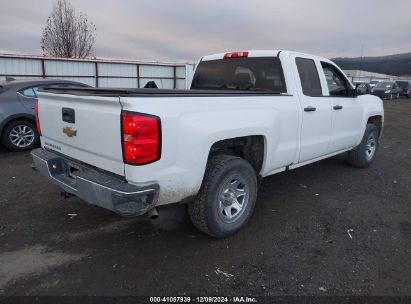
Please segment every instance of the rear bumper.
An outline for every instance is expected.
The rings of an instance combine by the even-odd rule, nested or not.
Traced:
[[[142,187],[130,184],[119,178],[110,174],[103,172],[44,149],[39,148],[32,151],[31,153],[36,169],[43,175],[49,178],[50,181],[59,186],[65,191],[82,199],[89,203],[115,212],[123,216],[137,216],[145,213],[154,207],[158,199],[159,185],[155,184]]]

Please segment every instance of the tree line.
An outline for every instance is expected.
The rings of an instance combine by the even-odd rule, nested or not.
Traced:
[[[411,76],[411,53],[407,53],[403,54],[375,57],[355,58],[337,58],[331,59],[339,66],[345,70],[362,70],[372,72],[379,73],[396,76]]]

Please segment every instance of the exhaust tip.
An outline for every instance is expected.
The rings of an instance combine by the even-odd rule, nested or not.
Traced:
[[[154,220],[158,218],[159,216],[159,214],[156,208],[151,209],[148,213],[148,216],[150,220]]]
[[[60,194],[62,198],[66,199],[76,196],[72,194],[65,191],[61,191]]]

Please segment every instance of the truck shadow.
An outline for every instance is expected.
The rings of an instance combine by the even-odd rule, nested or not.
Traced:
[[[353,171],[358,170],[351,167],[346,163],[344,154],[306,166],[289,171],[280,173],[263,179],[259,192],[255,212],[251,220],[251,224],[257,224],[265,219],[267,214],[274,212],[278,215],[284,214],[295,208],[301,208],[301,204],[311,204],[313,199],[324,198],[337,187],[341,184],[340,179],[343,174],[352,175]],[[186,204],[174,204],[158,207],[159,217],[153,220],[145,216],[132,219],[124,219],[110,212],[93,206],[86,205],[78,199],[80,205],[77,207],[82,209],[81,213],[87,212],[88,226],[90,227],[90,217],[94,219],[95,224],[104,222],[122,223],[121,225],[123,232],[142,235],[146,234],[152,236],[161,233],[180,235],[194,235],[201,238],[209,238],[194,228],[189,219]],[[95,233],[109,233],[113,231],[109,228],[105,229],[97,229]],[[115,224],[111,227],[116,231],[118,228]],[[335,185],[330,188],[330,183]],[[137,231],[145,231],[141,234]],[[92,237],[93,233],[87,235]],[[69,201],[78,200],[75,198]]]
[[[329,193],[335,191],[335,188],[341,188],[341,178],[344,174],[349,179],[354,172],[359,170],[350,166],[346,161],[346,155],[343,154],[293,170],[277,174],[263,179],[259,191],[255,212],[250,223],[257,223],[262,221],[267,213],[271,213],[274,210],[281,215],[282,211],[288,212],[290,208],[295,208],[302,203],[302,200],[309,204],[311,200],[307,197],[316,198],[321,195],[321,198],[327,197]],[[159,208],[159,218],[154,220],[142,219],[156,230],[187,234],[198,234],[197,230],[194,228],[189,219],[186,205],[182,204],[173,204]],[[328,187],[330,183],[334,186]]]

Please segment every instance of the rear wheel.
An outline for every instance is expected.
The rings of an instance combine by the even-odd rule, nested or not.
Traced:
[[[188,205],[190,218],[194,225],[200,230],[212,236],[220,238],[231,236],[244,227],[250,218],[253,212],[257,196],[257,176],[253,167],[244,159],[227,155],[220,155],[211,159],[208,164],[202,186],[198,195],[194,202]]]
[[[361,168],[366,168],[370,166],[374,160],[378,149],[378,128],[373,124],[367,124],[363,138],[359,146],[355,149],[349,152],[348,156],[348,160],[350,164],[356,167]]]
[[[17,120],[12,122],[6,126],[3,132],[3,143],[6,148],[13,151],[23,151],[30,150],[37,146],[39,142],[39,137],[37,132],[36,127],[32,122],[25,120]]]

